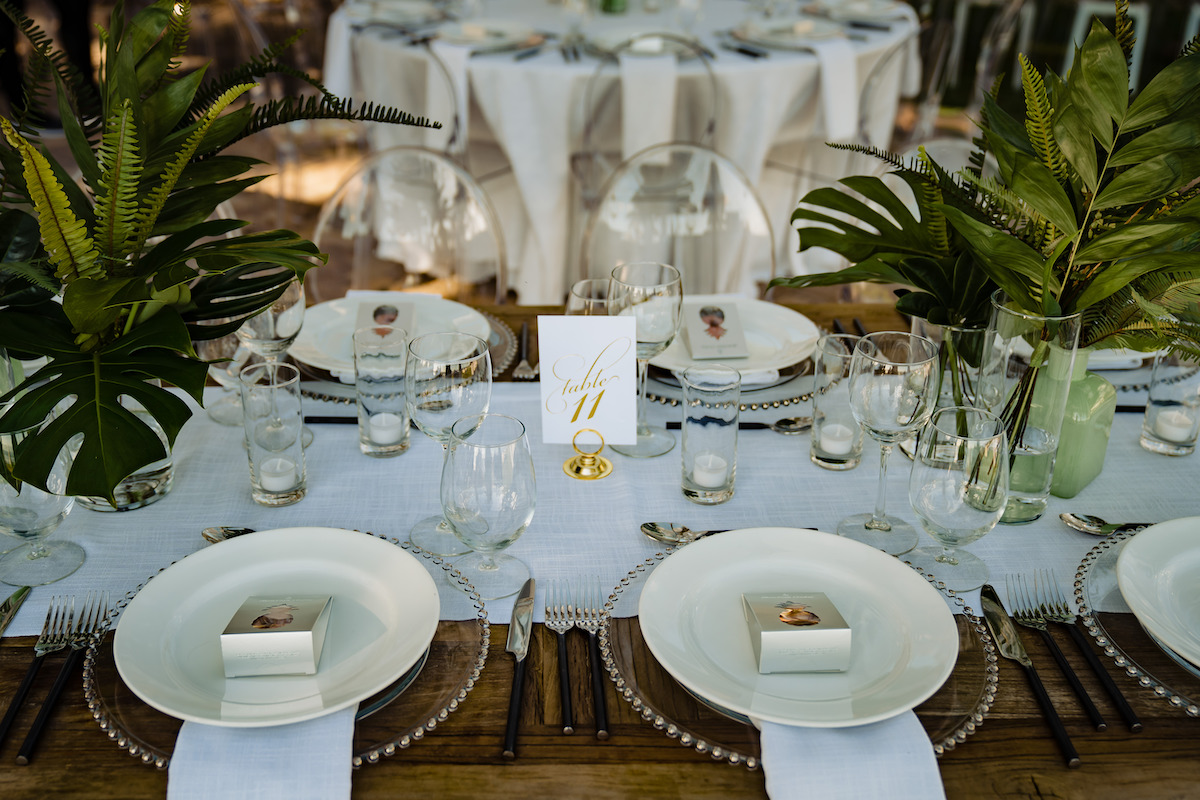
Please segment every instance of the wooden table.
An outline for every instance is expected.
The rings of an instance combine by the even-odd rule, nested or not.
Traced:
[[[517,759],[507,762],[500,755],[513,660],[504,650],[507,626],[494,623],[486,669],[462,708],[422,741],[377,764],[363,767],[353,776],[354,797],[518,798],[765,797],[763,773],[718,763],[683,746],[646,723],[607,685],[611,738],[601,743],[592,734],[593,710],[587,681],[586,640],[575,634],[570,642],[577,733],[566,737],[560,730],[554,637],[537,625],[531,649]],[[1066,769],[1019,668],[1009,661],[1000,662],[1000,692],[988,718],[974,735],[939,761],[948,798],[1184,798],[1200,793],[1200,723],[1137,685],[1104,659],[1145,725],[1143,733],[1131,734],[1068,636],[1056,630],[1059,643],[1110,724],[1107,732],[1094,732],[1038,637],[1024,638],[1082,758],[1082,769]],[[23,768],[14,764],[16,751],[57,671],[57,660],[45,665],[15,726],[16,734],[0,747],[0,798],[7,800],[48,797],[115,798],[164,798],[168,776],[125,754],[100,732],[83,700],[78,675],[52,717],[32,764]],[[827,305],[798,307],[822,326],[837,316],[847,323],[856,316],[872,330],[905,327],[889,307]],[[32,656],[33,636],[0,639],[0,703],[12,695]],[[548,309],[512,308],[487,309],[514,325]],[[870,754],[864,754],[864,768],[870,768]]]

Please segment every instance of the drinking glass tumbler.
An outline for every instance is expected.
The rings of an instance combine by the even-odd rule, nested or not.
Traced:
[[[405,395],[405,372],[408,338],[405,329],[387,325],[372,325],[355,331],[353,336],[356,402],[360,451],[366,455],[380,458],[398,456],[409,449],[409,415]]]
[[[1175,354],[1158,354],[1153,365],[1149,393],[1140,439],[1141,446],[1151,452],[1174,456],[1190,455],[1194,451],[1200,422],[1200,361]]]
[[[831,334],[820,337],[815,360],[814,390],[812,395],[813,423],[810,444],[810,460],[822,468],[838,471],[853,469],[861,462],[863,446],[863,432],[850,407],[850,368],[854,349],[859,337],[851,334]]]
[[[692,502],[709,505],[726,502],[734,496],[740,402],[741,375],[737,369],[722,364],[691,366],[679,376],[683,392],[682,449],[682,474],[681,487],[683,495]]]
[[[302,499],[306,493],[306,463],[301,439],[303,424],[299,371],[295,366],[272,361],[246,366],[240,374],[246,446],[249,460],[252,498],[259,504],[272,507],[290,505]]]

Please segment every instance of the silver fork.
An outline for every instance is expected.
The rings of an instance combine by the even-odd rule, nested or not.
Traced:
[[[35,747],[51,711],[55,708],[69,678],[82,657],[84,648],[90,643],[93,637],[101,633],[107,623],[108,607],[108,593],[89,592],[77,617],[74,612],[74,598],[71,599],[71,610],[66,631],[62,637],[63,641],[56,649],[69,645],[71,650],[42,705],[16,757],[17,765],[27,765],[30,761]]]
[[[552,580],[549,584],[546,597],[545,626],[556,633],[557,641],[558,660],[563,732],[568,735],[574,732],[570,685],[569,665],[567,660],[566,633],[574,627],[574,608],[565,585],[562,580]]]
[[[27,670],[26,674],[10,702],[4,717],[0,724],[0,744],[5,739],[46,655],[66,647],[69,641],[70,626],[73,615],[73,598],[53,597],[49,606],[42,630],[34,645],[35,655]]]
[[[1096,730],[1101,731],[1106,730],[1107,725],[1103,717],[1049,631],[1045,620],[1034,597],[1037,585],[1036,576],[1034,582],[1034,591],[1030,590],[1028,583],[1023,576],[1007,575],[1006,580],[1007,591],[1010,602],[1010,610],[1017,623],[1030,628],[1038,630],[1064,676],[1072,688]]]
[[[589,655],[595,711],[596,729],[596,738],[603,740],[608,739],[606,702],[605,691],[598,640],[598,634],[601,623],[602,597],[599,578],[593,577],[581,579],[576,589],[574,622],[578,627],[587,633],[589,642]]]
[[[521,327],[519,349],[519,362],[513,371],[512,376],[514,380],[531,380],[535,378],[537,374],[535,368],[531,366],[528,360],[529,338],[529,327],[528,322],[523,322]]]
[[[1141,732],[1143,725],[1123,694],[1103,665],[1091,646],[1089,640],[1076,624],[1077,617],[1060,588],[1053,572],[1037,571],[1035,575],[1035,584],[1046,588],[1039,593],[1040,607],[1047,620],[1063,625],[1069,631],[1083,655],[1113,701],[1131,732]]]

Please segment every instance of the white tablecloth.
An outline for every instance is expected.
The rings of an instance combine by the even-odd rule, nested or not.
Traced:
[[[6,635],[30,635],[39,632],[51,596],[105,588],[118,598],[170,563],[204,546],[199,529],[212,524],[241,525],[262,529],[302,525],[345,527],[405,538],[412,523],[437,511],[442,447],[415,432],[409,453],[381,461],[359,454],[354,425],[316,425],[314,442],[307,452],[309,495],[294,506],[271,510],[252,503],[241,429],[216,425],[201,411],[184,428],[175,447],[177,474],[173,493],[152,506],[120,514],[75,509],[52,538],[73,540],[87,550],[87,561],[74,575],[49,586],[35,588]],[[769,430],[740,433],[736,493],[731,502],[710,508],[693,505],[679,493],[679,449],[658,459],[638,460],[614,455],[615,473],[598,482],[580,482],[563,475],[562,463],[571,453],[566,445],[541,445],[537,384],[496,384],[492,409],[522,418],[531,433],[538,481],[538,506],[530,528],[508,551],[526,562],[539,583],[537,620],[541,620],[541,592],[548,580],[596,573],[608,587],[659,548],[640,534],[639,523],[649,520],[675,521],[694,527],[807,526],[829,531],[847,514],[872,509],[877,477],[877,455],[870,445],[862,466],[841,474],[818,468],[808,460],[808,435],[785,437]],[[1099,539],[1067,529],[1056,517],[1063,510],[1085,511],[1113,520],[1155,521],[1200,514],[1200,457],[1170,458],[1147,453],[1137,444],[1141,415],[1118,414],[1102,474],[1074,500],[1053,499],[1044,518],[1024,526],[999,526],[969,549],[986,560],[1002,594],[1004,573],[1052,567],[1066,592],[1080,560]],[[889,471],[889,510],[915,521],[907,500],[908,462],[897,453]],[[443,591],[443,618],[473,618],[471,606],[448,590]],[[490,619],[505,623],[511,614],[511,599],[487,603]],[[353,408],[306,401],[307,414],[353,413]],[[681,409],[654,405],[651,419],[678,419]],[[745,414],[743,418],[771,419],[794,411]]]
[[[561,303],[574,276],[567,273],[576,255],[568,252],[571,191],[570,153],[580,147],[583,126],[585,85],[599,62],[588,54],[578,63],[567,63],[552,46],[534,57],[515,62],[510,52],[469,58],[470,109],[469,134],[472,141],[497,143],[512,164],[512,182],[496,181],[486,185],[500,211],[509,253],[510,284],[525,304]],[[751,6],[741,0],[705,0],[705,15],[697,30],[703,43],[718,55],[712,65],[717,79],[720,111],[713,147],[736,163],[760,189],[774,224],[781,259],[791,258],[788,218],[805,186],[791,177],[764,181],[764,166],[769,148],[780,143],[800,145],[801,165],[829,175],[831,162],[848,160],[826,147],[819,61],[813,52],[772,51],[768,58],[754,59],[719,49],[715,32],[729,30],[748,16]],[[368,29],[352,38],[352,24],[342,9],[329,19],[324,80],[329,90],[423,114],[427,86],[422,52],[414,53],[404,39],[381,29]],[[540,0],[510,0],[488,4],[487,18],[519,21],[539,30],[563,33],[566,24],[557,7]],[[911,22],[897,19],[889,32],[855,31],[864,38],[853,42],[859,87],[877,60],[911,30]],[[633,10],[620,16],[598,15],[585,26],[585,34],[614,29],[664,30],[675,27],[670,4],[656,15]],[[893,89],[873,112],[874,141],[885,141],[893,123],[902,75],[896,72]],[[679,64],[680,91],[703,73],[698,63]],[[375,147],[388,146],[399,133],[385,129],[375,131]],[[857,99],[839,98],[841,105],[856,109]]]

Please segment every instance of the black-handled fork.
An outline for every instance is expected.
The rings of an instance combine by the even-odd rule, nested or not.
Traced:
[[[596,732],[597,739],[605,740],[609,738],[605,689],[598,639],[598,634],[601,623],[601,594],[599,578],[594,577],[581,580],[575,598],[575,624],[588,635],[589,649],[589,659],[591,672]]]
[[[1138,733],[1143,730],[1143,724],[1121,691],[1095,653],[1087,637],[1076,624],[1077,618],[1058,585],[1054,574],[1051,570],[1048,574],[1040,572],[1035,575],[1035,581],[1047,587],[1042,607],[1043,613],[1048,621],[1057,623],[1066,627],[1095,674],[1102,684],[1131,732]]]
[[[557,642],[558,664],[563,733],[571,735],[574,731],[566,634],[574,627],[574,611],[572,602],[566,587],[562,581],[554,580],[548,584],[545,613],[545,625],[556,634]]]
[[[0,722],[0,745],[4,741],[17,715],[46,655],[66,647],[69,641],[70,623],[73,612],[73,606],[67,598],[54,597],[49,606],[42,630],[34,646],[35,654],[22,681],[11,700],[4,717]]]

